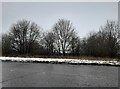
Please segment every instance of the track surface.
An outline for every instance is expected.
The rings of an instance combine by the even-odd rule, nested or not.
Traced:
[[[2,62],[2,87],[117,87],[118,85],[118,67],[108,66],[82,65],[77,65],[59,64],[54,64],[36,63],[27,63],[9,62]]]

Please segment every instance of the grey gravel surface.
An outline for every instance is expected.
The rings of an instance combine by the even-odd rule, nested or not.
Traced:
[[[88,65],[78,65],[60,64],[55,64],[37,63],[28,63],[10,62],[2,62],[2,82],[1,82],[3,87],[117,87],[118,85],[118,67],[110,66],[106,66]]]

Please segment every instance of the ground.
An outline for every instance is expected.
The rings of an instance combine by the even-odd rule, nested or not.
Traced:
[[[118,85],[118,67],[110,66],[105,66],[81,65],[60,64],[55,64],[37,63],[29,63],[11,62],[2,62],[2,82],[1,82],[3,87],[117,87]]]

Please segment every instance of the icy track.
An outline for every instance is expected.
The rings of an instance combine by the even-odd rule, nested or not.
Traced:
[[[0,57],[0,60],[5,61],[9,61],[24,62],[30,62],[45,63],[60,63],[75,64],[89,64],[104,65],[111,65],[120,66],[120,61],[115,61],[117,60],[111,61],[107,61],[93,60],[79,59],[62,59],[58,58],[60,59],[54,58],[27,58],[13,57]]]

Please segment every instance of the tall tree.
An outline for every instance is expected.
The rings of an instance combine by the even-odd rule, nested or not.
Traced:
[[[89,34],[91,35],[87,38],[85,47],[86,47],[85,51],[86,55],[95,56],[101,56],[114,57],[118,55],[119,47],[120,47],[119,42],[119,31],[118,27],[119,29],[118,23],[117,23],[114,21],[107,21],[107,23],[103,26],[101,26],[100,30],[97,32],[93,34]]]
[[[11,30],[9,34],[11,38],[11,44],[13,49],[14,49],[20,54],[30,53],[31,52],[34,45],[35,41],[37,41],[37,39],[39,36],[40,35],[39,28],[34,22],[31,22],[26,20],[22,20],[20,21],[19,21],[15,24],[12,25]]]
[[[59,53],[62,53],[60,54],[64,55],[69,52],[71,44],[70,46],[70,43],[72,39],[72,35],[76,33],[75,32],[74,27],[73,27],[71,22],[69,21],[71,20],[59,19],[59,21],[54,25],[53,29],[53,33],[55,37],[55,47]]]
[[[117,23],[114,21],[107,21],[106,25],[101,29],[104,34],[105,34],[106,38],[105,38],[107,43],[106,43],[108,54],[111,58],[112,57],[116,56],[118,51],[119,45],[118,41],[119,33],[119,28],[118,23]]]

